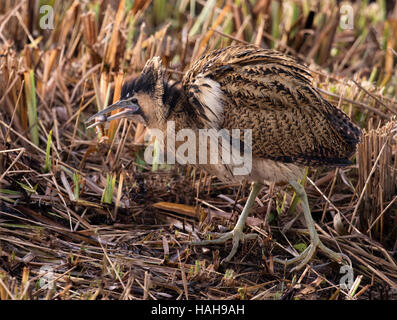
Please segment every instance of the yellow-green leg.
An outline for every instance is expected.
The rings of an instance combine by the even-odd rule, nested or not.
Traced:
[[[250,210],[255,202],[256,197],[261,188],[262,184],[255,182],[252,185],[251,191],[248,198],[244,208],[233,230],[229,232],[225,233],[217,239],[200,241],[198,242],[191,242],[192,245],[202,245],[221,244],[226,242],[227,240],[232,239],[233,243],[232,249],[229,255],[221,262],[229,262],[234,255],[237,251],[240,241],[248,239],[254,239],[257,235],[252,233],[248,234],[243,234],[243,229],[249,214]]]
[[[288,260],[283,260],[275,258],[274,261],[286,265],[294,264],[300,262],[294,269],[298,270],[305,266],[313,257],[317,249],[319,249],[329,257],[334,260],[340,263],[345,259],[351,264],[350,259],[346,255],[339,253],[333,251],[325,246],[320,240],[317,232],[315,228],[315,224],[312,218],[310,210],[306,193],[302,185],[295,181],[290,181],[291,186],[294,188],[297,195],[301,200],[305,219],[307,227],[308,228],[311,240],[311,244],[298,256]]]

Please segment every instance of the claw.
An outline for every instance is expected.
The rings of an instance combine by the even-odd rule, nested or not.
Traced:
[[[244,234],[243,229],[250,210],[261,187],[261,184],[257,183],[253,183],[251,191],[246,204],[233,230],[229,232],[225,233],[220,237],[216,239],[211,240],[207,240],[196,242],[191,242],[192,245],[203,245],[220,244],[225,243],[228,239],[233,239],[233,246],[231,251],[227,257],[220,262],[222,263],[229,262],[236,253],[240,242],[248,239],[252,239],[258,236],[252,233],[250,234]]]
[[[191,242],[192,245],[203,245],[222,244],[226,242],[227,240],[232,239],[233,243],[232,249],[228,256],[221,261],[221,264],[229,262],[233,258],[237,251],[240,242],[241,242],[248,239],[253,239],[257,237],[257,234],[252,233],[248,234],[244,234],[242,231],[235,227],[232,231],[223,234],[223,235],[218,238],[211,240],[206,240],[194,242]]]
[[[291,259],[287,260],[283,260],[276,258],[273,261],[282,264],[286,266],[300,262],[297,266],[290,270],[293,271],[298,271],[304,267],[313,257],[315,255],[317,248],[325,254],[331,259],[340,263],[345,259],[351,266],[351,262],[349,257],[344,254],[335,252],[327,247],[317,238],[299,255]]]

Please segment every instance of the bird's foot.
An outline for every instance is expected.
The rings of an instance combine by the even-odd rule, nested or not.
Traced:
[[[332,250],[327,247],[321,242],[319,238],[316,238],[300,255],[291,259],[287,260],[282,260],[275,257],[274,262],[280,263],[286,266],[300,262],[297,266],[296,266],[290,271],[299,270],[302,268],[312,259],[315,254],[317,249],[321,251],[330,258],[338,263],[342,263],[343,260],[346,260],[351,266],[351,262],[348,256],[342,253],[338,253]]]
[[[233,244],[232,249],[228,256],[221,261],[221,264],[227,262],[229,262],[236,253],[240,242],[245,240],[257,238],[257,234],[252,233],[246,234],[244,234],[242,230],[240,228],[236,227],[231,231],[226,233],[225,233],[221,236],[218,238],[211,240],[206,240],[194,242],[191,242],[192,245],[205,245],[222,244],[226,242],[227,240],[232,239]]]

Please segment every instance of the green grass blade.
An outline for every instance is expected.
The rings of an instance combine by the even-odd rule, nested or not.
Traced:
[[[106,184],[102,197],[101,201],[104,203],[106,203],[111,204],[112,202],[115,184],[116,179],[116,175],[111,176],[108,172],[106,175]]]
[[[37,146],[39,146],[39,135],[37,117],[37,108],[36,93],[34,77],[34,73],[32,69],[24,73],[25,85],[25,93],[27,108],[28,117],[30,130],[30,137],[32,142]]]
[[[76,201],[79,200],[80,189],[80,185],[81,177],[78,173],[74,172],[73,175],[73,180],[74,184],[73,193]]]
[[[281,6],[279,2],[277,1],[273,1],[271,5],[272,7],[272,36],[275,40],[279,40],[280,36],[280,30]],[[273,40],[272,44],[272,48],[274,48],[276,43]]]

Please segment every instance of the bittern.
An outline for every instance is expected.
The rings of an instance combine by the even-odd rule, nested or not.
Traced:
[[[237,166],[235,162],[197,165],[224,181],[241,182],[245,180],[252,183],[251,191],[241,214],[233,230],[215,239],[196,242],[192,242],[193,245],[221,244],[232,238],[232,251],[223,261],[230,261],[237,251],[240,241],[252,238],[256,235],[242,233],[247,217],[263,184],[291,184],[301,201],[305,219],[312,242],[300,255],[285,261],[276,258],[275,261],[286,264],[298,264],[295,268],[299,269],[308,263],[318,249],[335,261],[342,262],[345,255],[332,251],[321,242],[311,215],[307,196],[303,186],[298,181],[304,177],[304,167],[328,166],[332,167],[349,166],[362,132],[345,113],[325,100],[312,85],[310,71],[294,58],[274,50],[261,49],[251,45],[240,45],[212,51],[204,55],[191,65],[180,83],[171,83],[166,76],[159,57],[148,60],[140,76],[123,86],[120,100],[102,111],[92,116],[88,121],[96,120],[95,125],[119,118],[131,118],[144,123],[147,127],[160,129],[165,132],[167,122],[175,121],[175,131],[186,127],[197,131],[201,129],[241,129],[238,144],[245,148],[248,143],[245,139],[244,130],[251,130],[252,139],[249,149],[252,154],[252,166],[250,171],[243,175],[236,175],[232,169]],[[111,116],[106,115],[116,109],[125,109]]]

